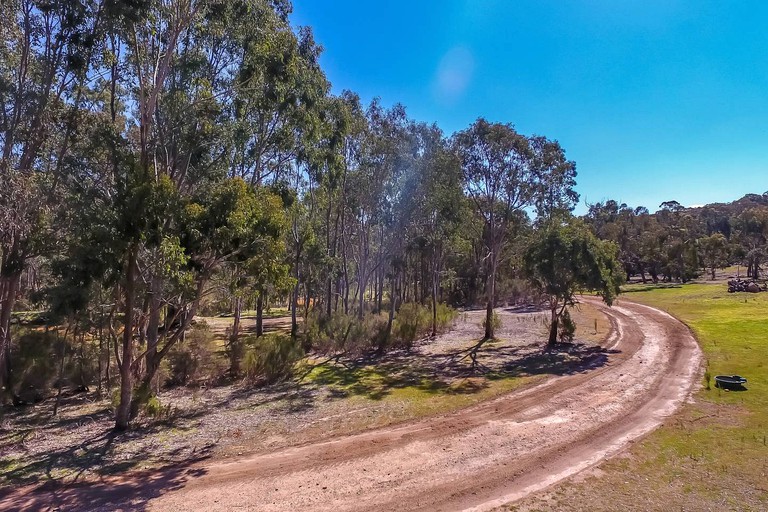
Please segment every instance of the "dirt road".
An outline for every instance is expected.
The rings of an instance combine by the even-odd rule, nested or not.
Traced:
[[[114,505],[93,507],[98,510],[216,511],[233,510],[283,511],[288,510],[341,511],[362,510],[489,510],[553,484],[599,462],[655,428],[687,398],[699,374],[701,356],[697,345],[687,327],[661,311],[624,301],[606,310],[614,326],[605,350],[578,372],[551,378],[541,384],[450,414],[328,441],[261,454],[226,463],[217,462],[140,482],[115,481],[101,490],[114,492]],[[14,501],[0,501],[0,508],[33,506],[17,496]]]

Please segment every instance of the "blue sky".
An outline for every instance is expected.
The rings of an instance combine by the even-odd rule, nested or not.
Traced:
[[[448,134],[464,128],[481,115],[492,121],[511,122],[523,134],[540,134],[560,141],[569,158],[576,161],[581,206],[610,198],[655,210],[662,201],[674,199],[687,206],[736,199],[747,193],[768,192],[768,1],[569,0],[385,0],[373,2],[346,0],[294,0],[293,25],[311,25],[317,41],[325,48],[321,62],[337,93],[350,88],[366,101],[379,96],[385,105],[402,103],[414,119],[436,123]]]

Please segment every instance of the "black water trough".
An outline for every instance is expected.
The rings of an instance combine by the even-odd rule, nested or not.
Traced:
[[[737,390],[743,390],[745,389],[744,385],[747,381],[747,379],[738,375],[727,376],[723,375],[716,375],[715,378],[715,386],[722,389]]]

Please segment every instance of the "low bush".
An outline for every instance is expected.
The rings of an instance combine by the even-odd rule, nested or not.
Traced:
[[[74,385],[87,387],[98,378],[98,345],[88,336],[78,336],[77,340],[73,340],[71,336],[64,338],[63,331],[58,333],[54,330],[45,331],[22,328],[12,338],[11,356],[16,376],[17,391],[24,400],[27,395],[44,395],[49,390],[59,384],[60,362],[63,354],[64,363],[61,381],[63,388]]]
[[[384,350],[392,348],[410,348],[414,341],[432,334],[432,307],[414,303],[404,303],[398,310],[393,321],[391,333],[387,337],[388,312],[368,313],[361,319],[354,315],[348,315],[341,312],[334,313],[331,317],[326,317],[316,312],[311,313],[303,326],[303,346],[306,351],[312,350],[321,354],[330,354],[344,352],[351,358],[372,350]],[[445,304],[437,304],[436,325],[438,333],[447,331],[452,327],[459,314],[456,310]]]
[[[430,309],[418,303],[405,303],[398,309],[393,325],[391,347],[410,348],[415,340],[427,335],[431,331],[432,315]]]
[[[386,313],[368,314],[361,320],[355,316],[338,312],[329,317],[325,317],[316,313],[310,314],[304,325],[304,346],[307,350],[311,349],[323,354],[329,354],[339,352],[346,352],[352,356],[361,354],[375,347],[386,333],[387,317]]]
[[[454,325],[459,313],[457,310],[446,304],[438,303],[436,314],[437,325],[436,325],[438,333],[446,332],[451,329]]]
[[[165,383],[169,385],[184,385],[195,384],[205,381],[214,380],[224,372],[224,362],[216,356],[217,347],[214,334],[205,322],[196,322],[182,340],[177,343],[169,352],[166,361],[167,362]]]
[[[282,381],[292,376],[295,365],[303,358],[304,353],[298,340],[293,340],[289,335],[281,333],[269,333],[257,338],[249,337],[245,339],[247,348],[243,364],[245,373],[248,379],[253,382],[261,382],[267,384]]]
[[[27,331],[16,337],[16,342],[13,347],[12,358],[15,368],[17,382],[20,390],[32,389],[45,391],[52,387],[58,375],[58,364],[61,347],[61,340],[57,337],[55,332]]]
[[[558,329],[558,335],[560,342],[572,342],[574,338],[576,328],[576,324],[572,319],[568,310],[566,309],[561,316],[559,320]]]
[[[431,335],[432,329],[433,314],[431,306],[427,306],[416,303],[407,303],[402,305],[398,311],[393,324],[393,334],[390,346],[397,347],[410,348],[415,340]],[[438,304],[436,310],[436,329],[438,333],[446,332],[453,326],[458,314],[456,310],[445,304]]]
[[[502,326],[502,322],[500,317],[495,310],[492,314],[491,320],[494,333],[499,330]],[[481,324],[481,326],[485,331],[487,322],[487,317],[485,317]]]

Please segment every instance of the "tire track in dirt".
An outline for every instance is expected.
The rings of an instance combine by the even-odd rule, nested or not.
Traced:
[[[274,511],[293,510],[333,511],[362,510],[487,510],[536,492],[593,465],[625,448],[628,444],[653,430],[687,398],[699,371],[701,358],[697,343],[685,325],[659,310],[625,301],[609,309],[593,298],[584,299],[607,313],[613,326],[606,350],[571,375],[553,377],[539,384],[453,413],[346,437],[255,455],[232,462],[219,462],[197,468],[199,476],[187,478],[180,488],[147,502],[133,502],[104,509],[195,510],[219,511],[236,509]]]

